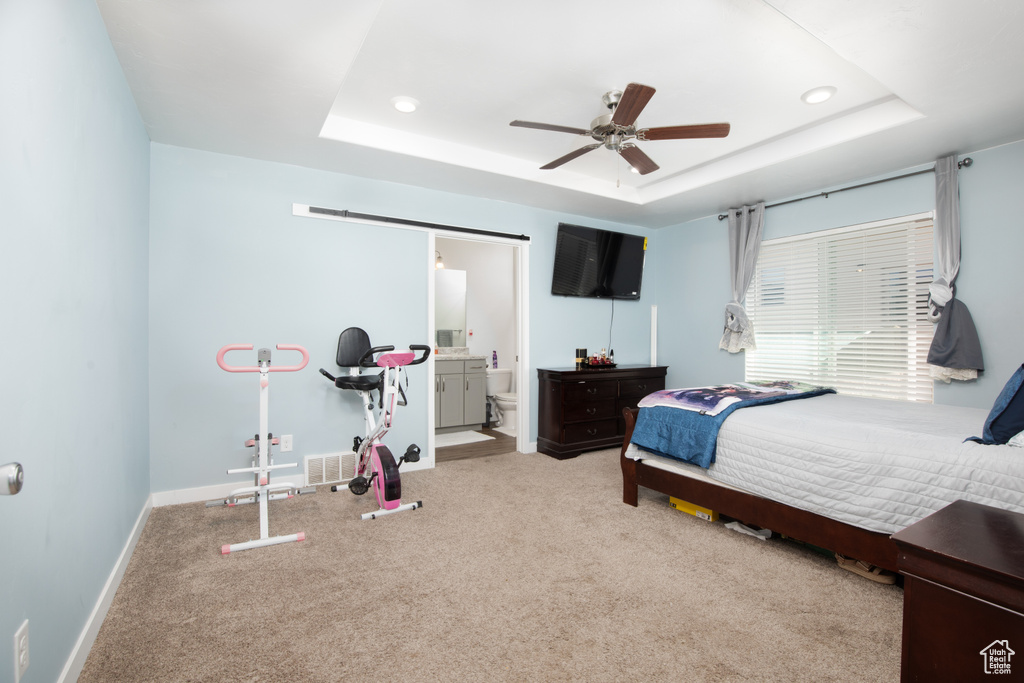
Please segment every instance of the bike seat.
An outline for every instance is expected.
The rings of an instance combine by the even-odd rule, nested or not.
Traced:
[[[335,379],[335,386],[341,389],[360,391],[364,391],[381,390],[383,382],[383,373],[375,375],[354,375],[340,376]]]

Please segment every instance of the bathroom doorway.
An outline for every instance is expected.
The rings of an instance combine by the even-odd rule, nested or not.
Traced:
[[[514,239],[436,232],[430,240],[432,271],[430,300],[434,307],[429,316],[434,344],[441,353],[435,355],[433,365],[435,388],[431,412],[435,419],[435,428],[428,442],[435,464],[444,461],[527,449],[529,416],[528,345],[528,273],[529,243]],[[466,387],[464,407],[451,411],[451,400],[440,390],[444,381],[452,383],[452,373],[464,367],[466,372],[460,386]],[[473,380],[484,386],[480,366],[486,367],[486,390],[472,391]]]

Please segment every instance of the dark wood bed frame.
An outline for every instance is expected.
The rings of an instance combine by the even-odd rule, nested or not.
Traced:
[[[897,562],[897,547],[888,534],[870,531],[798,509],[761,497],[670,472],[625,457],[625,452],[630,442],[638,411],[627,409],[623,411],[626,422],[626,433],[620,456],[620,462],[623,476],[623,502],[638,507],[638,487],[642,486],[712,510],[749,525],[765,528],[790,537],[894,572],[898,571]]]

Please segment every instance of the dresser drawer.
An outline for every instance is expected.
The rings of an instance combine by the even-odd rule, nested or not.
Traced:
[[[611,418],[616,417],[616,400],[612,398],[597,400],[587,401],[572,405],[566,405],[564,413],[564,421],[567,423],[571,422],[588,421]]]
[[[587,401],[611,398],[615,398],[617,394],[617,383],[613,381],[583,381],[564,385],[564,402],[568,405],[583,401]]]
[[[570,444],[614,437],[616,436],[617,426],[617,421],[614,419],[607,419],[590,422],[586,422],[570,424],[565,425],[565,443]]]
[[[664,378],[640,378],[636,379],[619,380],[619,396],[624,397],[636,397],[638,400],[651,393],[664,389]]]

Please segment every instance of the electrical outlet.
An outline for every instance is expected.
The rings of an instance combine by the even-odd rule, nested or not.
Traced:
[[[29,644],[28,627],[29,623],[27,618],[17,630],[14,636],[14,656],[15,670],[14,683],[18,683],[26,671],[29,665]]]
[[[293,450],[293,435],[283,435],[280,440],[281,452],[289,452]]]

